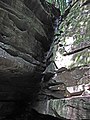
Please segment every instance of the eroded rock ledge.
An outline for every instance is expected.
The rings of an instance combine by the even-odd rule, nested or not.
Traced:
[[[44,63],[43,64],[44,56],[44,55],[49,49],[53,35],[54,30],[53,27],[53,19],[48,11],[44,9],[44,8],[40,0],[0,0],[0,107],[0,119],[4,116],[10,113],[14,107],[12,107],[15,102],[16,101],[21,100],[28,101],[26,100],[32,101],[33,100],[33,96],[35,97],[37,92],[39,88],[39,83],[42,77],[41,72],[44,71],[45,67],[46,67]],[[35,92],[33,94],[32,90],[33,91]],[[8,110],[6,108],[7,106]],[[47,33],[49,32],[50,34]]]

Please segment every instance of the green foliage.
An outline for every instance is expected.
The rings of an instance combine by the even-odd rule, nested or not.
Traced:
[[[56,7],[60,9],[61,13],[62,14],[63,14],[66,8],[67,4],[66,5],[66,0],[45,0],[48,2],[55,5]]]
[[[62,23],[59,25],[57,33],[61,35],[56,37],[59,39],[57,39],[58,43],[57,41],[57,47],[56,52],[58,51],[60,54],[61,58],[57,56],[55,57],[59,59],[59,60],[61,59],[60,63],[61,62],[65,60],[67,59],[65,58],[68,58],[72,56],[72,60],[71,58],[72,63],[68,66],[64,66],[66,67],[70,67],[79,66],[83,65],[90,64],[90,47],[87,48],[78,52],[74,53],[74,52],[70,55],[63,56],[64,52],[65,54],[65,49],[67,53],[66,54],[72,51],[74,51],[84,47],[90,45],[90,19],[89,10],[88,6],[82,7],[80,7],[81,2],[80,4],[79,0],[71,9],[70,11]],[[64,47],[60,47],[59,44],[62,44],[63,46]],[[64,32],[60,34],[60,31],[62,31]]]
[[[58,61],[61,62],[67,58],[69,58],[69,55],[63,56],[63,54],[69,53],[69,52],[77,50],[80,48],[87,46],[89,43],[90,45],[90,19],[89,10],[88,6],[82,7],[80,7],[82,2],[84,1],[79,0],[81,1],[77,1],[73,6],[65,17],[65,19],[61,23],[57,25],[58,27],[56,31],[55,32],[55,36],[54,41],[55,39],[55,45],[53,50],[54,56],[54,58],[57,58],[62,61]],[[90,64],[90,53],[89,48],[86,49],[76,53],[73,53],[70,57],[72,56],[71,62],[72,61],[71,65],[64,67],[72,67],[81,65]],[[54,6],[60,9],[62,15],[62,17],[64,12],[65,14],[66,10],[65,11],[66,7],[68,9],[70,6],[67,7],[67,5],[66,0],[45,0],[48,2],[52,4],[54,4]],[[56,56],[56,52],[59,52],[61,57]],[[60,47],[59,44],[62,44],[63,46],[64,47]],[[61,32],[62,30],[62,34]],[[74,4],[74,1],[73,2]]]

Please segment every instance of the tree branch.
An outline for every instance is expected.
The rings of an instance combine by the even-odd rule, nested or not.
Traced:
[[[62,55],[65,56],[75,54],[75,53],[80,52],[87,48],[90,49],[90,45],[86,46],[85,46],[81,48],[79,48],[75,50],[68,52]]]

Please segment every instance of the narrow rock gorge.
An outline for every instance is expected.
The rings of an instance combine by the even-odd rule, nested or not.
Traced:
[[[76,67],[69,69],[65,67],[60,67],[60,69],[55,61],[55,57],[56,51],[61,44],[60,40],[62,41],[68,37],[81,38],[86,40],[84,45],[79,45],[80,49],[87,50],[82,53],[83,55],[86,51],[90,56],[88,48],[90,48],[90,13],[89,9],[90,5],[88,0],[84,2],[84,1],[73,0],[73,3],[66,10],[64,14],[61,13],[59,9],[52,4],[43,0],[0,0],[0,120],[41,120],[43,119],[48,120],[52,119],[53,120],[59,120],[59,119],[63,120],[70,119],[74,120],[89,119],[90,117],[90,94],[86,96],[85,90],[79,90],[79,92],[70,93],[69,89],[73,86],[81,85],[83,88],[83,84],[90,84],[90,65]],[[59,28],[61,29],[60,37],[58,38],[56,37],[56,33]],[[76,50],[77,46],[70,52],[64,54],[64,56],[71,54]],[[80,21],[84,21],[83,26],[85,27],[80,26]],[[72,18],[75,20],[73,24]],[[84,32],[83,36],[80,35]],[[79,98],[74,96],[78,96],[79,94]],[[74,78],[77,76],[77,79]],[[77,18],[76,20],[73,18]],[[90,85],[89,88],[90,92]]]

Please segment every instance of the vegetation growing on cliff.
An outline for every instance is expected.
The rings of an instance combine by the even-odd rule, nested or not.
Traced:
[[[88,0],[84,1],[80,0],[81,1],[75,0],[46,0],[49,2],[52,4],[53,4],[61,11],[61,15],[58,21],[57,22],[57,31],[55,31],[55,36],[54,40],[55,42],[54,51],[55,59],[56,63],[59,68],[64,66],[65,67],[72,67],[77,66],[86,65],[90,64],[90,31],[89,33],[90,25],[90,20],[89,6],[89,2]],[[66,66],[65,60],[67,60],[67,64]],[[62,62],[61,65],[58,63]]]

